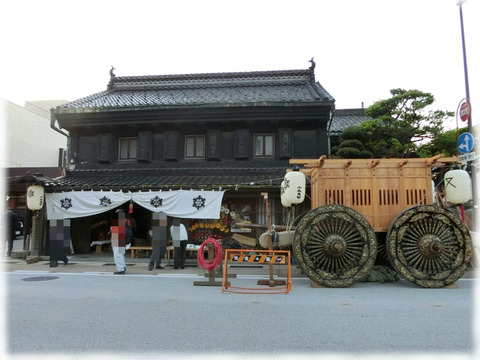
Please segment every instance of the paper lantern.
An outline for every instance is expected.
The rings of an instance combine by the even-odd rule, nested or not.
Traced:
[[[302,203],[304,201],[306,185],[306,177],[302,172],[293,170],[295,171],[288,172],[285,176],[284,179],[285,186],[284,191],[285,200],[287,203],[296,204]]]
[[[281,187],[280,197],[281,195],[281,202],[284,207],[291,207],[292,204],[290,202],[286,201],[285,194],[285,181],[282,181],[281,185],[280,189]]]
[[[31,210],[39,210],[43,207],[44,201],[44,188],[41,186],[37,185],[33,185],[28,187],[27,192],[27,207]]]
[[[451,170],[446,173],[444,177],[445,191],[447,200],[454,204],[460,204],[468,202],[472,198],[471,189],[471,183],[470,178],[467,171],[458,169],[456,170]]]

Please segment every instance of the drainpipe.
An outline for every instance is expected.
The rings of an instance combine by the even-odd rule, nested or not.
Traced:
[[[68,138],[69,138],[69,134],[65,132],[60,130],[60,129],[55,126],[55,119],[56,121],[55,114],[55,110],[53,107],[51,110],[51,114],[50,125],[52,129],[65,136]]]
[[[61,130],[55,126],[56,117],[55,110],[53,107],[50,111],[51,111],[51,115],[50,124],[51,128],[57,132],[67,137],[67,152],[70,145],[70,138],[71,140],[69,133],[65,132]],[[64,166],[63,166],[64,168],[66,167]],[[68,162],[68,159],[67,160]]]
[[[57,132],[67,137],[67,149],[68,149],[70,142],[70,137],[69,133],[63,131],[56,127],[55,123],[56,119],[55,114],[55,109],[53,108],[49,111],[51,111],[51,115],[50,124],[51,128]],[[32,235],[34,242],[37,237],[39,238],[43,237],[44,232],[40,232],[41,228],[38,224],[36,225],[32,225],[34,232]],[[36,253],[37,251],[39,256],[40,254],[41,249],[41,245],[36,245],[32,250]],[[38,219],[38,210],[36,216],[32,216],[32,222],[34,222],[39,223],[40,219]],[[48,229],[48,225],[44,228]],[[47,233],[48,235],[48,231],[47,229]],[[37,234],[37,232],[39,233],[41,234]],[[38,246],[39,248],[36,247]]]
[[[331,127],[333,120],[335,109],[334,111],[334,107],[330,112],[330,119],[328,124],[327,133],[327,156],[330,157],[331,155],[331,138],[330,140]]]

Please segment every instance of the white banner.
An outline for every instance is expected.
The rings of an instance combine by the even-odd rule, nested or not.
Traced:
[[[131,199],[131,193],[127,193],[110,191],[70,191],[72,192],[52,193],[45,194],[47,210],[47,219],[54,219],[65,218],[63,219],[75,218],[94,215],[100,213],[115,209]]]
[[[143,207],[153,212],[162,212],[169,216],[181,218],[202,219],[220,219],[220,214],[221,204],[223,199],[224,191],[208,191],[181,190],[177,191],[164,191],[129,193],[106,191],[76,191],[57,193],[49,193],[45,194],[47,210],[47,219],[54,219],[64,218],[65,219],[89,216],[115,209],[119,207],[126,202],[131,200]]]
[[[222,200],[225,191],[207,191],[185,190],[177,191],[140,192],[132,194],[132,201],[153,212],[162,212],[172,217],[196,219],[219,219]]]

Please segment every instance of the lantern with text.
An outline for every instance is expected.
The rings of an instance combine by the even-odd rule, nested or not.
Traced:
[[[286,203],[294,204],[298,204],[303,202],[305,197],[306,183],[306,177],[303,173],[298,170],[294,170],[287,173],[284,178],[284,199]]]
[[[41,186],[37,185],[33,185],[28,187],[27,192],[27,205],[28,209],[33,210],[38,210],[42,209],[44,202],[44,188]]]
[[[285,181],[282,181],[281,186],[281,202],[284,207],[291,207],[292,204],[286,200],[285,189]]]

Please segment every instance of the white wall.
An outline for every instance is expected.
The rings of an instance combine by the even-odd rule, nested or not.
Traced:
[[[67,148],[67,138],[54,130],[50,126],[50,119],[3,99],[0,99],[0,115],[2,119],[2,131],[3,137],[2,142],[3,146],[2,150],[1,167],[5,168],[10,167],[58,167],[59,148]]]

